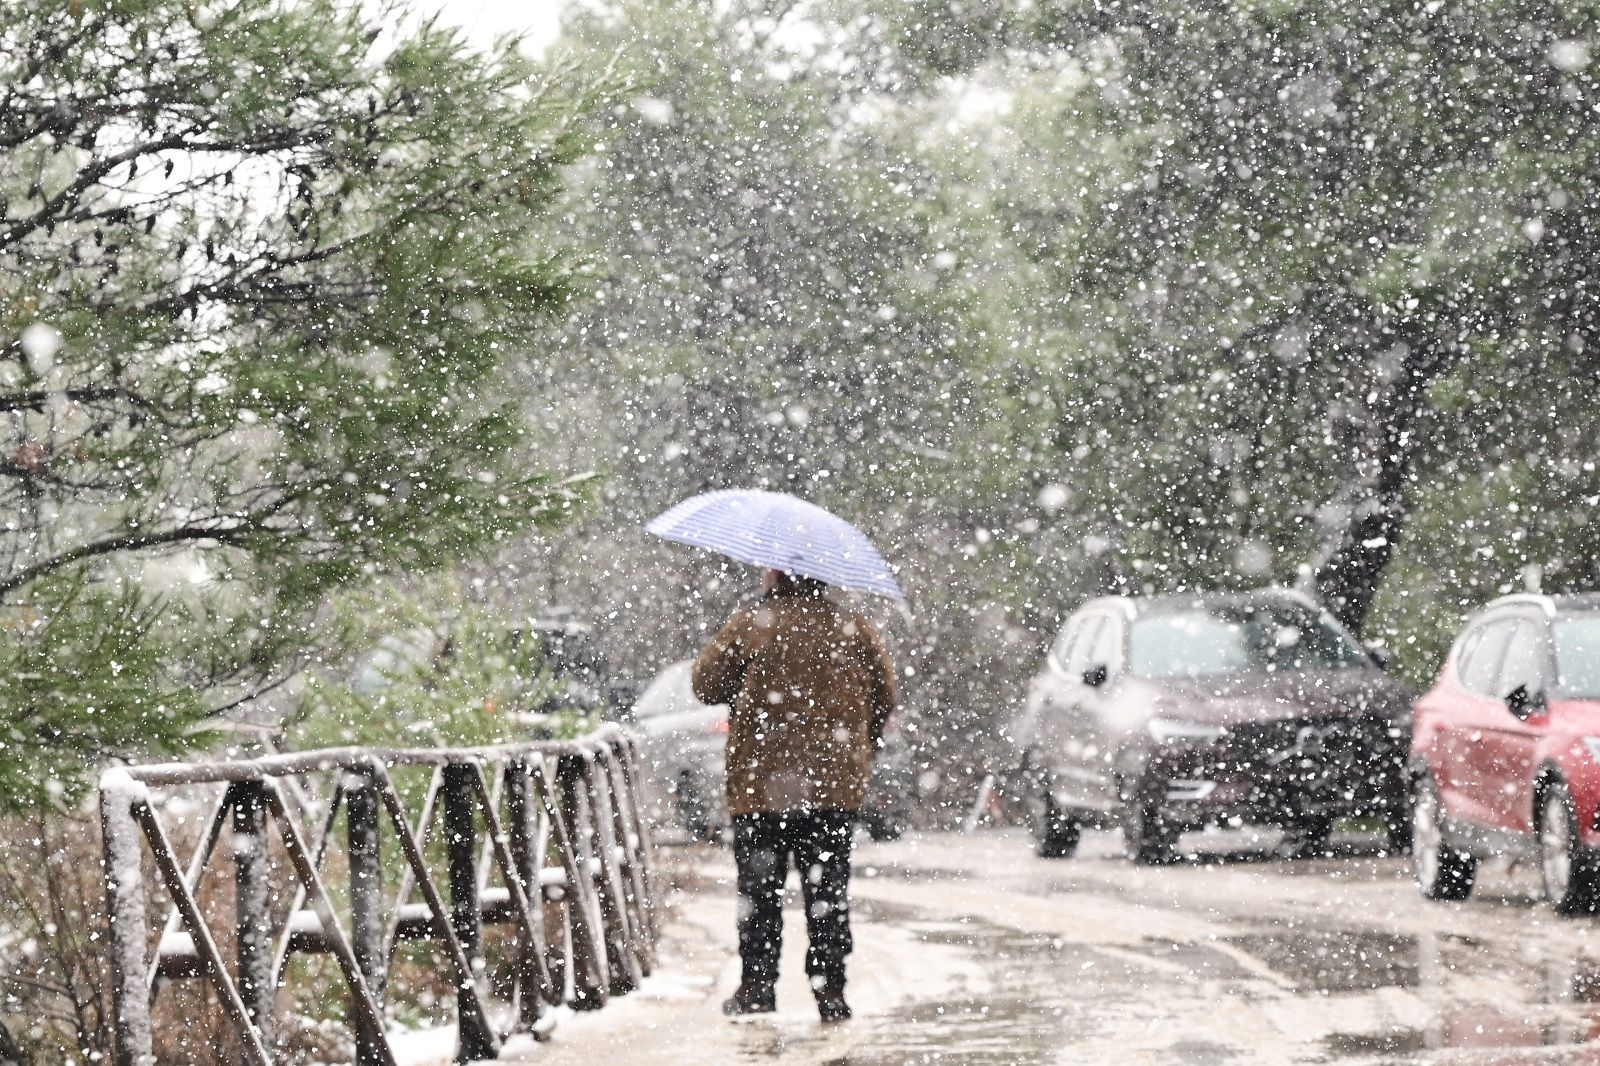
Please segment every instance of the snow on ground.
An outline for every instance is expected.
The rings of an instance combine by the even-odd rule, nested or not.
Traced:
[[[712,885],[710,894],[682,900],[676,905],[657,971],[637,991],[597,1012],[566,1015],[545,1044],[529,1049],[525,1061],[554,1064],[594,1063],[600,1053],[612,1062],[701,1063],[747,1057],[753,1051],[799,1063],[835,1061],[848,1054],[861,1037],[862,1027],[913,1001],[957,992],[982,993],[986,985],[982,969],[954,947],[922,941],[912,929],[867,921],[858,922],[848,990],[858,1021],[825,1027],[819,1022],[804,971],[805,940],[802,915],[796,905],[787,908],[777,1013],[732,1021],[720,1015],[720,1003],[738,984],[734,900],[728,883]]]
[[[923,939],[917,929],[869,920],[857,921],[848,992],[858,1021],[825,1027],[819,1021],[804,972],[805,934],[797,899],[787,900],[777,1013],[734,1021],[721,1015],[720,1004],[736,987],[739,977],[731,864],[715,858],[699,890],[673,899],[658,967],[639,989],[595,1012],[557,1011],[549,1040],[540,1043],[521,1036],[506,1046],[501,1061],[549,1064],[638,1063],[703,1063],[746,1057],[754,1052],[798,1063],[838,1061],[863,1039],[863,1030],[912,1002],[953,995],[982,995],[989,986],[983,968],[957,947]],[[397,1055],[398,1066],[448,1066],[453,1048],[455,1030],[447,1028],[405,1035]]]

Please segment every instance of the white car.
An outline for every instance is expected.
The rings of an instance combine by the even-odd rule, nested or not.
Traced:
[[[647,815],[656,826],[678,826],[697,839],[715,839],[727,821],[723,803],[725,746],[728,727],[728,706],[702,704],[692,692],[692,659],[670,664],[657,675],[634,702],[631,717],[639,737],[646,768],[643,790],[647,805]]]

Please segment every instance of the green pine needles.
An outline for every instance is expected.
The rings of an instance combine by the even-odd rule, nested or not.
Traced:
[[[0,8],[0,722],[0,808],[70,793],[105,753],[171,753],[197,741],[204,724],[326,655],[340,627],[317,622],[329,595],[389,574],[436,570],[563,514],[577,488],[538,469],[524,444],[526,416],[501,371],[534,348],[535,329],[568,300],[579,270],[538,238],[564,168],[582,149],[581,124],[610,77],[532,66],[509,41],[487,56],[470,51],[453,32],[411,19],[403,8],[317,0],[44,0]]]

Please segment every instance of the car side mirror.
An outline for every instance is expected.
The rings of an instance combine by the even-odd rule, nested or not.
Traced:
[[[1091,688],[1097,688],[1105,684],[1109,676],[1107,664],[1101,663],[1092,666],[1085,670],[1082,676],[1083,683]]]
[[[1504,699],[1510,713],[1520,720],[1525,720],[1534,714],[1543,713],[1546,707],[1546,698],[1542,691],[1529,692],[1526,685],[1518,685],[1505,695]]]
[[[1386,647],[1378,643],[1372,643],[1365,646],[1368,656],[1377,667],[1382,670],[1388,670],[1392,662],[1392,656]]]

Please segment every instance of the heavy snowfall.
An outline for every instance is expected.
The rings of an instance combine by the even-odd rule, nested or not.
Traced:
[[[1600,359],[1600,3],[1581,0],[548,0],[5,0],[0,3],[0,1064],[815,1063],[1454,1064],[1600,1063]]]

